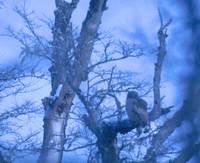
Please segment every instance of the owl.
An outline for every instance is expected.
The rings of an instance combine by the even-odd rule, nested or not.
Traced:
[[[149,120],[149,117],[147,111],[147,104],[143,99],[139,97],[137,92],[135,91],[131,91],[129,92],[128,92],[126,100],[126,110],[128,117],[130,121],[138,123],[140,127],[137,129],[141,130],[141,127],[143,127],[148,124]]]

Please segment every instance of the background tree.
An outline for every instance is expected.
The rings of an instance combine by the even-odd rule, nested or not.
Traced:
[[[0,101],[1,105],[0,120],[0,124],[1,128],[0,133],[0,162],[6,163],[14,161],[18,157],[26,155],[24,151],[29,151],[33,150],[36,146],[35,136],[40,132],[34,131],[26,135],[21,133],[20,129],[25,125],[20,123],[20,118],[24,116],[31,116],[39,111],[35,104],[29,101],[24,101],[22,104],[18,103],[14,104],[11,108],[3,108],[6,106],[4,100],[11,97],[16,96],[21,93],[25,93],[30,85],[30,83],[23,82],[23,79],[30,75],[25,73],[22,67],[16,66],[10,66],[6,67],[0,67]],[[20,153],[22,150],[24,153]]]

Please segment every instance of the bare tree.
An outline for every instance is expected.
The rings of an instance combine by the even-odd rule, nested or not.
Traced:
[[[73,83],[73,87],[79,88],[82,81],[87,80],[88,72],[88,68],[94,43],[97,38],[98,34],[97,32],[100,24],[103,13],[107,8],[106,5],[107,0],[91,0],[86,18],[83,23],[78,39],[76,41],[73,35],[73,30],[71,20],[71,16],[80,0],[74,0],[70,3],[63,0],[55,0],[56,7],[55,14],[55,22],[52,28],[53,40],[50,44],[47,40],[38,34],[36,24],[30,18],[31,13],[27,13],[25,6],[15,9],[18,15],[22,17],[29,32],[20,31],[16,31],[11,28],[8,28],[7,36],[14,38],[22,44],[21,59],[23,65],[27,59],[32,56],[49,60],[51,65],[49,69],[51,80],[52,89],[49,97],[44,98],[42,101],[45,109],[44,124],[44,134],[42,150],[39,158],[39,162],[61,162],[65,141],[65,130],[68,117],[75,95],[74,91],[71,87],[69,83]],[[31,75],[35,74],[35,69],[41,61],[39,60],[34,64],[32,64],[30,69]]]
[[[18,130],[21,126],[17,125],[18,121],[17,118],[19,118],[25,115],[27,115],[31,116],[31,114],[38,112],[38,110],[34,104],[32,102],[28,101],[24,101],[24,103],[19,105],[16,105],[11,108],[4,108],[4,105],[1,106],[0,121],[0,129],[1,127],[0,134],[0,151],[1,155],[0,158],[0,162],[4,162],[5,163],[13,161],[14,159],[18,157],[20,152],[18,152],[23,150],[26,143],[26,148],[29,148],[31,151],[31,144],[35,143],[34,140],[35,133],[30,133],[27,137],[22,135]],[[27,87],[31,85],[28,84],[23,82],[23,77],[24,79],[26,75],[22,67],[16,66],[11,66],[7,67],[1,67],[0,70],[1,77],[0,78],[0,98],[1,104],[7,98],[11,96],[15,96],[20,93],[26,92],[27,91]],[[15,139],[18,141],[10,142],[5,139],[5,138],[9,136],[11,138]]]
[[[154,104],[153,109],[151,113],[151,119],[153,120],[159,117],[162,113],[166,112],[170,111],[168,109],[167,111],[162,108],[161,103],[160,87],[161,85],[161,76],[162,68],[164,60],[165,57],[167,52],[166,49],[166,44],[167,32],[167,28],[171,22],[172,21],[169,21],[166,23],[163,22],[163,19],[160,11],[159,10],[160,21],[161,25],[159,30],[158,32],[158,36],[159,44],[157,56],[157,61],[155,64],[154,76],[153,83],[153,88],[154,100]]]
[[[91,152],[88,152],[88,162],[92,162],[98,154],[98,159],[105,163],[109,162],[113,163],[124,162],[157,162],[158,156],[162,156],[170,151],[164,144],[172,134],[182,123],[187,118],[188,108],[193,106],[193,101],[190,96],[195,100],[193,92],[198,86],[199,80],[192,74],[194,81],[190,82],[189,93],[181,108],[170,118],[163,117],[172,107],[163,108],[162,103],[162,99],[160,91],[161,79],[164,59],[167,54],[166,48],[167,30],[171,21],[164,22],[159,11],[161,25],[158,34],[159,47],[157,53],[157,59],[154,70],[153,86],[154,104],[153,108],[149,108],[150,112],[150,120],[155,123],[160,118],[164,119],[163,124],[152,130],[147,131],[145,137],[137,137],[133,130],[142,126],[136,121],[130,121],[127,117],[123,103],[120,98],[126,94],[129,90],[137,90],[141,96],[149,92],[150,89],[145,88],[144,82],[135,81],[131,73],[119,70],[116,65],[122,60],[128,59],[141,56],[144,52],[135,44],[131,44],[122,41],[117,43],[111,39],[105,42],[100,39],[99,28],[103,14],[106,9],[107,0],[91,0],[86,18],[83,22],[78,38],[75,38],[73,27],[71,21],[71,17],[80,0],[72,0],[70,3],[63,0],[55,0],[56,7],[54,24],[52,28],[53,41],[49,41],[38,34],[34,22],[29,19],[29,14],[23,9],[16,8],[16,12],[23,18],[29,33],[21,32],[16,33],[12,28],[8,29],[8,35],[18,40],[22,45],[22,64],[25,61],[27,56],[34,56],[48,60],[50,64],[51,92],[49,97],[45,97],[42,101],[45,113],[44,118],[44,129],[43,144],[38,162],[45,163],[59,163],[62,161],[63,151],[68,152],[88,148]],[[183,162],[188,160],[198,152],[199,147],[199,143],[193,143],[180,152],[179,150],[180,155],[174,160],[177,162]],[[66,134],[67,121],[75,119],[85,130],[86,126],[89,130],[84,133],[72,130]],[[141,146],[145,146],[146,152],[140,151],[142,158],[140,158],[122,155],[124,151],[130,155],[136,153],[137,145]],[[103,54],[99,56],[95,51],[95,45],[99,40],[103,46]],[[33,72],[29,75],[37,77],[45,77],[35,72],[39,62],[26,71]],[[89,143],[73,146],[74,142],[79,142],[78,138],[84,138]],[[11,83],[7,87],[15,87],[15,84]],[[199,51],[196,41],[195,44],[195,50]],[[80,103],[77,107],[77,101],[76,96],[78,97]],[[111,68],[105,68],[109,64]],[[91,151],[95,148],[96,153]],[[190,147],[194,150],[189,151]],[[26,73],[22,76],[28,76]],[[91,138],[88,138],[88,132]],[[197,70],[198,66],[193,69]]]
[[[56,0],[55,22],[52,32],[53,32],[53,41],[52,46],[53,50],[51,58],[52,58],[52,65],[50,69],[51,77],[51,83],[52,87],[51,96],[43,99],[43,104],[45,108],[44,127],[44,132],[43,145],[40,157],[38,162],[61,162],[64,147],[65,139],[65,130],[70,109],[75,96],[75,92],[68,83],[72,83],[73,87],[78,88],[80,87],[81,82],[86,80],[88,75],[88,64],[89,64],[94,42],[97,36],[97,32],[100,24],[103,13],[106,9],[106,4],[107,0],[91,0],[88,12],[86,17],[83,23],[79,38],[76,46],[73,39],[72,32],[71,16],[77,5],[79,1],[78,0],[74,0],[70,3],[63,0]]]
[[[37,34],[34,27],[34,23],[30,21],[28,15],[25,10],[16,9],[17,13],[23,18],[31,35],[21,33],[17,35],[13,30],[9,29],[9,34],[20,42],[23,46],[23,56],[34,55],[48,59],[52,65],[49,70],[51,74],[51,96],[42,99],[45,110],[44,125],[44,133],[43,144],[39,162],[61,162],[62,156],[64,149],[66,135],[65,134],[66,125],[75,95],[77,95],[87,111],[87,115],[83,116],[84,122],[97,138],[97,146],[102,158],[102,162],[120,162],[120,156],[117,145],[117,134],[125,134],[140,126],[136,121],[132,122],[128,119],[123,119],[123,113],[122,106],[118,98],[118,94],[129,91],[129,89],[136,90],[144,86],[140,83],[137,84],[128,79],[131,75],[124,72],[116,72],[114,67],[110,70],[100,70],[96,71],[96,68],[101,67],[102,65],[115,62],[132,57],[140,57],[144,52],[134,44],[129,44],[125,42],[120,42],[113,48],[113,41],[109,40],[107,43],[103,44],[104,52],[102,57],[95,63],[91,63],[91,55],[94,44],[98,39],[98,30],[103,12],[106,8],[106,1],[101,1],[95,2],[91,0],[89,9],[81,30],[78,40],[74,40],[72,24],[70,23],[71,15],[75,9],[79,1],[73,1],[70,3],[63,1],[56,1],[55,22],[53,29],[53,41],[51,46],[45,44],[42,37]],[[163,60],[166,52],[165,47],[166,29],[169,23],[165,24],[161,20],[161,27],[158,35],[160,43],[158,54],[158,66],[155,66],[154,90],[155,94],[155,106],[153,111],[160,112],[156,115],[157,119],[160,115],[161,106],[157,104],[160,99],[159,91],[160,87],[160,79]],[[107,99],[112,99],[115,105],[111,112],[106,112],[105,117],[102,117],[102,113],[106,106],[102,107]],[[87,93],[81,90],[80,86],[83,81],[88,83]],[[30,47],[24,38],[31,38],[34,47]],[[52,52],[50,57],[45,52]],[[106,89],[103,89],[104,85],[108,85]],[[114,54],[118,57],[113,58]]]

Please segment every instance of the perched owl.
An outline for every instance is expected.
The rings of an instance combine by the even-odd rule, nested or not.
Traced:
[[[132,122],[136,122],[141,126],[138,128],[138,132],[141,133],[141,127],[143,127],[149,123],[149,117],[147,111],[147,104],[144,100],[139,97],[137,92],[133,91],[129,91],[131,92],[128,92],[126,100],[126,110],[129,120],[134,121]]]

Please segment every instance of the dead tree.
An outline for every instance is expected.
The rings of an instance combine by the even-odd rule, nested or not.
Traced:
[[[78,41],[74,40],[73,35],[72,25],[70,21],[71,20],[71,16],[79,1],[78,0],[74,0],[70,3],[62,0],[56,0],[55,23],[52,29],[53,37],[52,45],[46,45],[46,42],[39,36],[35,30],[33,22],[29,20],[28,15],[24,9],[20,10],[16,8],[17,13],[23,18],[29,31],[32,34],[16,33],[11,29],[9,29],[10,36],[18,40],[22,45],[22,56],[33,55],[45,58],[51,62],[51,66],[49,70],[51,75],[51,87],[52,85],[51,95],[42,100],[45,109],[44,126],[44,134],[42,150],[39,158],[39,162],[61,162],[65,141],[65,130],[68,117],[75,95],[78,94],[77,90],[82,82],[87,80],[88,76],[88,73],[101,64],[108,63],[125,59],[135,50],[135,46],[128,46],[121,42],[120,45],[123,50],[123,55],[117,58],[105,55],[103,59],[94,64],[90,65],[90,60],[94,43],[98,36],[97,32],[100,24],[103,13],[106,9],[106,4],[107,0],[91,0],[88,12],[83,24]],[[123,121],[115,124],[113,124],[118,126],[113,128],[114,136],[113,141],[119,132],[127,131],[138,126],[137,124],[130,124],[129,121]],[[108,154],[101,148],[104,154],[106,160],[113,158],[115,161],[118,157],[114,156],[107,158]],[[32,41],[31,43],[35,46],[30,47],[28,43],[22,38],[27,37]],[[98,138],[102,137],[105,141],[107,136],[105,132],[103,135],[98,135]],[[50,56],[45,53],[51,53],[51,56]],[[142,54],[139,54],[134,57],[140,56]],[[116,154],[114,149],[114,153]]]
[[[154,120],[158,118],[162,113],[167,112],[170,110],[164,110],[161,105],[161,97],[160,92],[161,80],[161,76],[163,65],[164,60],[167,52],[166,49],[166,39],[168,35],[167,34],[167,28],[171,22],[172,21],[169,21],[166,23],[163,22],[163,19],[160,11],[159,10],[160,21],[161,25],[157,35],[158,35],[159,45],[157,55],[157,61],[155,64],[154,72],[153,85],[153,86],[154,104],[153,109],[150,116],[151,116],[151,120]]]
[[[63,0],[56,0],[55,22],[53,29],[52,28],[53,38],[52,46],[53,50],[51,58],[52,60],[52,65],[49,70],[51,74],[51,83],[52,87],[51,96],[43,99],[43,104],[45,109],[44,124],[44,134],[42,150],[39,158],[39,162],[43,163],[48,162],[57,163],[61,162],[64,147],[65,133],[65,129],[67,124],[68,116],[73,101],[75,96],[75,92],[74,91],[69,84],[69,82],[72,83],[74,88],[79,88],[81,83],[87,79],[88,73],[88,66],[90,59],[94,43],[97,36],[99,27],[103,13],[106,9],[106,4],[107,0],[91,0],[87,15],[83,23],[77,45],[75,45],[73,41],[72,31],[71,16],[77,5],[80,0],[74,0],[70,3]]]

